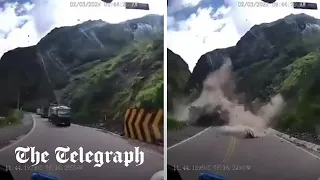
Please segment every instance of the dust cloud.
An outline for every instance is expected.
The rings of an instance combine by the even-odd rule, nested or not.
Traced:
[[[177,105],[175,110],[177,119],[181,121],[195,121],[200,115],[213,113],[215,111],[219,111],[220,117],[226,121],[226,125],[219,128],[222,133],[235,136],[242,136],[246,134],[247,130],[251,131],[258,137],[265,136],[267,132],[266,129],[274,117],[276,117],[282,110],[285,104],[283,99],[280,94],[275,95],[267,104],[257,107],[255,113],[249,110],[245,105],[240,103],[242,96],[235,93],[235,82],[233,78],[231,59],[226,59],[222,67],[218,70],[208,75],[203,84],[203,89],[198,99],[188,105]],[[201,107],[202,110],[200,114],[192,117],[189,116],[189,106]]]

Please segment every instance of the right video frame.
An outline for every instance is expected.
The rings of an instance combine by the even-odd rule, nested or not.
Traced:
[[[168,180],[249,180],[313,180],[320,178],[320,17],[317,1],[311,0],[297,2],[278,0],[248,0],[244,1],[232,0],[182,0],[168,1],[167,13],[167,94],[167,118],[167,144]]]

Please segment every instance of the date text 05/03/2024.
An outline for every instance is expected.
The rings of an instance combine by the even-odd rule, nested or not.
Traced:
[[[294,6],[294,2],[275,2],[271,4],[270,3],[266,3],[261,1],[262,2],[253,2],[243,1],[239,1],[238,3],[238,7],[246,8],[250,7],[255,8],[270,8],[268,7],[273,8],[293,8]]]
[[[6,165],[6,168],[11,171],[70,171],[83,170],[83,165],[73,165],[75,164],[67,165],[68,164],[62,165],[47,165],[49,164],[41,165],[34,165],[36,166],[28,165],[24,165],[18,164],[20,165]]]

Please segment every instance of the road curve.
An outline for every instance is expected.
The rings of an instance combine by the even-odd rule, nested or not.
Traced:
[[[309,153],[294,145],[282,140],[274,135],[269,135],[266,137],[255,139],[240,139],[229,136],[221,135],[214,127],[195,137],[183,143],[168,150],[168,163],[178,168],[183,180],[193,180],[198,179],[199,174],[204,171],[211,171],[225,176],[229,180],[246,180],[250,179],[265,180],[318,180],[320,177],[320,161],[318,157]]]
[[[163,169],[163,159],[160,154],[144,147],[140,147],[145,156],[144,162],[141,166],[137,166],[134,162],[126,168],[122,163],[117,163],[104,164],[101,168],[93,167],[95,163],[88,163],[78,164],[68,163],[64,165],[58,163],[55,158],[55,154],[54,150],[58,147],[64,147],[69,146],[72,151],[78,151],[79,147],[83,147],[84,152],[92,151],[93,153],[99,151],[103,152],[108,151],[118,151],[122,152],[127,151],[134,151],[134,146],[122,138],[114,135],[104,133],[92,128],[79,126],[73,124],[69,127],[56,127],[46,120],[36,115],[32,115],[35,123],[34,127],[28,135],[23,139],[1,150],[0,151],[0,164],[10,167],[15,180],[23,180],[30,179],[31,174],[36,171],[44,172],[59,177],[63,180],[77,179],[78,180],[90,180],[123,179],[125,180],[134,178],[144,180],[150,180],[153,174]],[[20,164],[16,161],[14,152],[16,147],[28,147],[34,147],[41,152],[48,151],[50,160],[47,163],[32,167],[28,164],[26,165]],[[76,165],[71,167],[70,165]]]

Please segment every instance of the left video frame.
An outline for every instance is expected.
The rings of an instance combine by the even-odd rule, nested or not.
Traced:
[[[0,2],[0,18],[5,18],[0,29],[0,85],[0,102],[0,180],[7,180],[54,180],[77,179],[81,180],[102,179],[136,179],[147,180],[160,178],[164,179],[164,159],[163,155],[164,133],[164,54],[164,3],[153,0],[140,0],[136,3],[119,0],[107,1],[96,0],[88,2],[73,0],[53,0],[51,1],[18,1],[14,3],[10,1]]]

